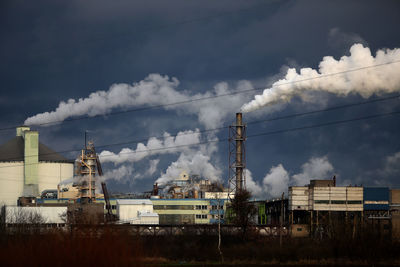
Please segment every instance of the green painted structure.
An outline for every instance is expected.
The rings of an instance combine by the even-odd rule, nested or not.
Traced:
[[[34,196],[38,195],[38,174],[39,152],[39,134],[37,131],[33,131],[25,130],[24,132],[23,130],[24,142],[24,195],[27,196],[31,195]]]

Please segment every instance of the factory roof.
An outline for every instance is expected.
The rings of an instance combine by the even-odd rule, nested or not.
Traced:
[[[152,205],[152,202],[148,199],[117,199],[117,204],[122,205]]]
[[[20,161],[24,161],[24,140],[22,136],[17,136],[6,143],[0,146],[0,161],[5,162]],[[39,161],[58,162],[62,162],[73,163],[73,161],[69,160],[51,149],[43,144],[39,142]]]

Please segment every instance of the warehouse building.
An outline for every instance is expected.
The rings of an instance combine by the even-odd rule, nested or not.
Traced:
[[[29,127],[21,126],[16,129],[16,137],[12,139],[0,147],[0,204],[11,205],[17,205],[18,197],[38,197],[42,191],[49,189],[56,190],[59,183],[64,180],[73,178],[73,161],[71,161],[39,142],[39,133],[36,131],[31,131]]]

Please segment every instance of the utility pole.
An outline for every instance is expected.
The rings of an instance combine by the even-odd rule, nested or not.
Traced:
[[[282,193],[281,204],[281,208],[280,229],[280,247],[282,247],[282,236],[283,230],[284,210],[284,192]]]
[[[218,250],[221,258],[221,262],[225,261],[224,260],[223,255],[221,249],[221,211],[220,213],[221,208],[220,201],[220,197],[218,193],[218,207],[217,205],[218,213]]]

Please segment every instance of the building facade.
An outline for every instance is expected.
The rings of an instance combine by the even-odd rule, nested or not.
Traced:
[[[31,131],[29,127],[22,126],[16,129],[16,137],[12,139],[0,147],[0,204],[5,205],[17,205],[17,201],[19,197],[38,197],[42,191],[49,189],[56,190],[58,184],[62,181],[73,178],[73,162],[65,158],[39,142],[39,133],[36,131]]]

